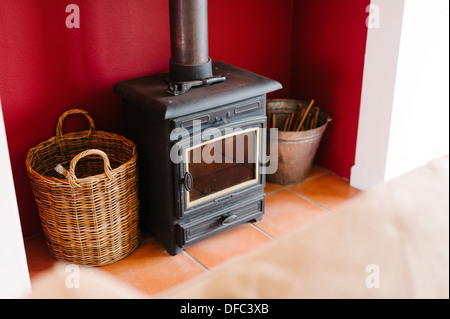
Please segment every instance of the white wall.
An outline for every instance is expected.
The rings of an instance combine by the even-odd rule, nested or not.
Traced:
[[[15,193],[8,149],[4,125],[1,103],[0,100],[0,299],[5,298],[18,298],[23,296],[31,291],[30,281],[26,258]]]
[[[369,28],[367,41],[355,164],[352,168],[351,185],[361,189],[366,189],[380,181],[386,181],[425,164],[432,159],[448,154],[449,114],[449,75],[448,71],[449,49],[448,31],[449,27],[449,0],[372,0],[372,5],[378,6],[379,20],[379,28]]]
[[[385,178],[390,179],[417,167],[426,164],[429,160],[449,153],[449,147],[449,0],[406,0],[405,4],[399,56],[391,126],[391,136],[388,151],[388,164]]]

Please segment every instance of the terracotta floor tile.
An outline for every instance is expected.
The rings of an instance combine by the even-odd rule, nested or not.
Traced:
[[[313,165],[309,174],[306,180],[310,179],[319,175],[327,173],[327,171],[321,167],[317,165]]]
[[[324,207],[331,210],[335,209],[339,206],[359,193],[359,190],[350,186],[349,182],[335,175],[329,173],[291,187],[292,190],[302,195]]]
[[[296,185],[297,184],[291,184],[283,185],[267,182],[266,181],[266,185],[264,191],[266,195],[280,190],[284,188],[289,187]],[[319,166],[317,165],[313,165],[310,172],[305,180],[306,181],[317,176],[319,176],[327,173],[327,171]]]
[[[141,290],[150,295],[155,294],[175,286],[205,272],[199,265],[186,255],[183,252],[175,256],[170,256],[159,242],[155,239],[151,239],[143,243],[131,255],[115,263],[101,267],[95,268],[101,270],[106,271],[116,276],[120,279]]]
[[[154,238],[154,234],[153,236],[149,231],[144,228],[141,228],[140,231],[140,241],[142,242],[146,242],[146,241]]]
[[[277,191],[285,187],[287,186],[285,186],[268,182],[267,181],[264,190],[264,191],[266,195]]]
[[[217,265],[233,257],[252,250],[266,242],[271,241],[271,239],[260,231],[247,223],[236,227],[194,244],[191,246],[185,249],[188,253],[201,263],[208,269]]]
[[[283,190],[277,193],[273,194],[266,197],[265,213],[263,219],[255,223],[255,225],[274,237],[277,238],[314,219],[327,213],[326,211],[302,198],[296,194],[288,190]]]
[[[29,238],[24,241],[26,254],[29,271],[31,282],[35,278],[37,274],[49,269],[55,263],[55,259],[51,255],[47,247],[44,235],[40,235],[32,238]]]
[[[92,267],[93,271],[106,271],[150,295],[158,293],[191,279],[205,272],[204,268],[192,259],[191,256],[207,268],[211,268],[236,256],[252,250],[272,240],[269,235],[276,238],[314,219],[327,214],[325,209],[334,210],[340,205],[361,191],[351,187],[347,181],[332,174],[318,166],[314,165],[306,181],[296,185],[281,185],[266,183],[266,210],[262,220],[253,224],[244,224],[199,242],[185,249],[188,254],[182,253],[176,256],[170,256],[158,241],[150,234],[142,232],[143,243],[129,256],[113,264],[101,267]],[[30,275],[32,282],[36,275],[52,266],[55,261],[51,256],[46,245],[44,235],[25,240],[25,246]]]

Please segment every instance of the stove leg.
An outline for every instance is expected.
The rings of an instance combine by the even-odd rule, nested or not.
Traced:
[[[180,246],[176,246],[174,247],[169,247],[167,250],[168,253],[172,256],[174,256],[180,254],[183,250],[183,248],[178,247]]]
[[[257,222],[262,220],[263,216],[263,214],[259,214],[261,215],[256,216],[254,219],[250,220],[250,222]]]

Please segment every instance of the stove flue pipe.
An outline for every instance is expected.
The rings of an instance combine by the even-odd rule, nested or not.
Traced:
[[[169,80],[173,83],[188,81],[194,81],[213,77],[211,60],[208,55],[208,23],[207,0],[169,0],[171,51],[171,58],[169,66]]]

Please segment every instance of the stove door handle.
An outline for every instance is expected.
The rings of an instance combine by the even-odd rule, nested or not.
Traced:
[[[182,181],[185,187],[188,192],[192,190],[193,186],[193,179],[192,175],[188,172],[186,172]]]

